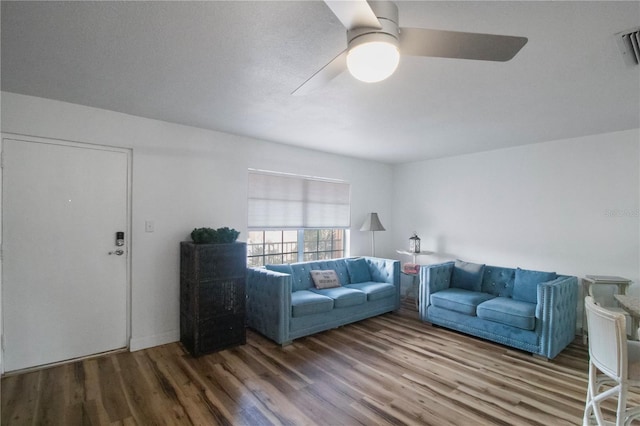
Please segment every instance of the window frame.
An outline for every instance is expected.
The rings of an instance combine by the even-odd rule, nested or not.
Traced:
[[[298,229],[249,229],[247,241],[247,267],[264,267],[266,264],[277,264],[267,260],[270,256],[280,256],[281,262],[278,264],[295,263],[284,260],[286,255],[296,253],[296,262],[310,261],[315,260],[326,260],[326,257],[320,258],[321,254],[331,253],[330,259],[348,257],[348,241],[349,229],[343,228],[302,228]],[[267,232],[280,232],[281,236],[280,243],[274,243],[280,245],[283,250],[279,253],[267,253],[266,248],[267,242],[265,237]],[[289,231],[297,231],[297,251],[285,252],[284,232]],[[331,230],[331,250],[320,250],[320,242],[325,240],[319,240],[319,233],[323,230]],[[305,232],[316,231],[316,251],[306,251],[304,238]],[[262,243],[251,243],[250,237],[252,232],[262,232]],[[342,247],[335,247],[335,241],[341,241],[335,235],[337,231],[342,233]],[[262,249],[260,254],[251,254],[251,247],[262,245]],[[251,262],[251,259],[258,259],[261,258],[261,262],[255,263]],[[314,259],[309,259],[309,254],[315,254]]]

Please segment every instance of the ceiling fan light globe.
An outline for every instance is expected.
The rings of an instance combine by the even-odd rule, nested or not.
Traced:
[[[372,83],[381,81],[392,75],[395,71],[399,63],[400,54],[396,45],[383,41],[372,41],[358,44],[350,48],[347,57],[347,66],[351,74],[357,79],[364,82]]]

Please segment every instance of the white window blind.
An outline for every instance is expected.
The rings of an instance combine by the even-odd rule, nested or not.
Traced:
[[[248,204],[248,227],[256,229],[319,228],[348,228],[350,224],[350,184],[343,182],[249,170]]]

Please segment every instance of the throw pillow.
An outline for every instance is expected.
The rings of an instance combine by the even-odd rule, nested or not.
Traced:
[[[292,274],[292,269],[290,264],[268,264],[264,267],[268,270],[269,270],[282,273],[291,274]]]
[[[537,303],[537,284],[551,281],[557,278],[557,274],[554,272],[548,272],[518,269],[517,267],[516,272],[512,299],[532,303]]]
[[[311,270],[310,273],[315,286],[318,289],[325,289],[329,288],[340,287],[341,285],[337,275],[334,270]]]
[[[349,274],[351,284],[367,282],[373,281],[370,272],[369,267],[365,259],[361,258],[356,259],[347,259],[346,262],[348,272]]]
[[[451,281],[451,287],[463,289],[471,291],[480,292],[485,265],[486,264],[478,264],[456,260],[453,269]]]

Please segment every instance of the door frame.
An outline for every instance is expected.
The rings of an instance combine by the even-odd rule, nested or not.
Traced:
[[[125,274],[126,298],[126,350],[129,351],[131,338],[132,296],[131,280],[132,276],[131,260],[132,254],[132,164],[133,152],[132,148],[127,148],[82,142],[5,132],[0,132],[0,334],[0,375],[5,373],[3,360],[5,351],[4,334],[4,300],[2,296],[4,292],[3,280],[4,276],[3,269],[3,229],[4,225],[3,218],[3,197],[4,155],[3,157],[5,139],[25,142],[46,144],[122,153],[126,155],[127,163],[126,214],[125,247],[126,270]],[[46,366],[68,363],[78,359],[73,359],[47,364]],[[91,358],[97,354],[80,357],[80,359]],[[30,368],[38,369],[44,366]]]

